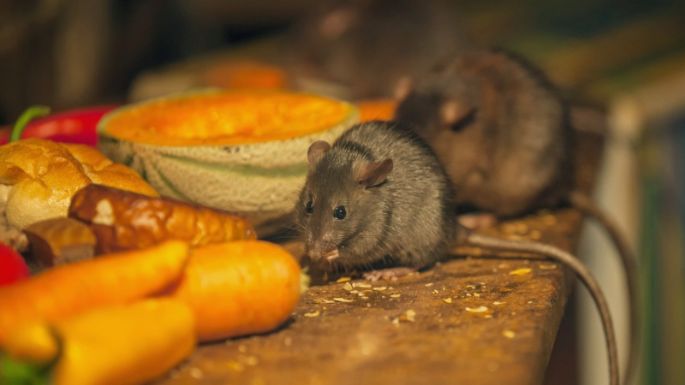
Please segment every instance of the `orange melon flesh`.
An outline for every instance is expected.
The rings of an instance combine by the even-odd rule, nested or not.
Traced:
[[[286,88],[288,82],[286,72],[279,67],[253,60],[229,60],[217,63],[206,71],[203,76],[204,82],[207,86],[212,86],[228,88],[249,88],[272,89],[279,89]]]
[[[373,120],[393,120],[394,112],[398,104],[397,100],[391,99],[374,99],[372,100],[367,100],[359,101],[357,104],[360,114],[360,122],[367,122]]]
[[[119,139],[137,143],[162,146],[225,145],[266,142],[308,135],[326,130],[344,120],[352,111],[349,105],[335,100],[313,95],[272,91],[244,91],[234,91],[198,93],[176,98],[172,97],[131,106],[110,115],[105,128],[106,134]]]

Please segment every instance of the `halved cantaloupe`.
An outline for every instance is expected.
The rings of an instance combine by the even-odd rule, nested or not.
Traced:
[[[357,109],[349,103],[315,95],[283,91],[224,91],[214,90],[180,94],[126,106],[111,112],[102,119],[98,128],[100,149],[112,159],[129,165],[138,171],[162,195],[242,214],[252,221],[260,232],[271,221],[281,218],[292,210],[307,173],[307,148],[315,140],[333,141],[348,128],[359,120]]]
[[[370,99],[368,100],[357,101],[356,105],[360,113],[360,122],[366,122],[374,120],[392,120],[394,116],[394,112],[398,104],[398,101],[393,99]]]

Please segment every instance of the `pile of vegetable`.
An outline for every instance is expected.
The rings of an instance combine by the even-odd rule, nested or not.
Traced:
[[[287,320],[297,303],[302,289],[301,271],[296,259],[281,246],[257,240],[252,224],[244,218],[222,211],[158,196],[148,185],[142,184],[142,193],[99,184],[96,176],[108,167],[132,180],[140,177],[122,164],[114,164],[93,148],[72,150],[74,145],[36,138],[18,140],[22,133],[13,135],[14,142],[0,146],[0,187],[8,191],[0,215],[6,217],[5,207],[20,210],[33,203],[6,203],[18,196],[46,207],[38,213],[50,212],[49,217],[33,219],[17,227],[31,243],[24,253],[39,270],[31,274],[24,257],[11,247],[0,243],[0,384],[78,384],[141,384],[164,374],[191,354],[198,343],[273,330]],[[19,189],[23,182],[40,185],[40,189]],[[78,170],[89,178],[75,178],[71,170]],[[55,169],[54,164],[69,166]]]

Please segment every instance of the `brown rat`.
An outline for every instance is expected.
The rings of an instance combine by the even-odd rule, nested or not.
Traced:
[[[357,126],[349,130],[338,139],[332,148],[325,142],[314,142],[308,152],[310,171],[296,210],[299,224],[303,227],[307,253],[312,260],[323,259],[343,268],[369,266],[389,258],[391,263],[416,268],[427,266],[442,257],[453,243],[456,217],[450,212],[450,190],[441,168],[429,147],[415,137],[411,132],[386,123],[374,123]],[[422,232],[408,243],[407,236],[418,231]]]
[[[459,227],[456,221],[451,185],[440,163],[430,148],[403,123],[376,121],[353,126],[331,146],[324,141],[313,142],[308,151],[309,173],[296,208],[296,219],[303,232],[306,252],[311,260],[320,262],[330,270],[340,268],[367,268],[381,265],[419,268],[428,266],[442,258],[456,242],[485,248],[524,252],[549,257],[573,269],[585,284],[598,307],[607,339],[611,384],[618,385],[617,355],[613,328],[607,304],[600,287],[591,274],[577,258],[557,248],[533,242],[508,241],[476,234]]]
[[[627,379],[632,379],[638,348],[639,323],[636,261],[617,227],[592,201],[586,194],[574,190],[572,183],[572,162],[573,136],[567,106],[557,91],[541,72],[521,58],[511,53],[499,50],[480,50],[461,54],[444,60],[428,74],[413,83],[407,80],[399,83],[398,94],[400,101],[395,114],[395,119],[411,124],[416,133],[430,145],[445,168],[454,189],[456,204],[461,207],[473,207],[503,217],[517,216],[540,208],[556,206],[567,203],[599,221],[609,234],[617,248],[626,273],[630,310],[631,352],[627,369]]]
[[[502,51],[482,50],[460,55],[435,67],[433,71],[399,92],[401,100],[394,115],[396,119],[413,125],[417,134],[431,146],[445,168],[454,188],[456,202],[460,205],[469,204],[501,217],[514,216],[539,208],[556,204],[565,196],[571,171],[570,143],[572,139],[567,110],[557,93],[539,73],[533,71],[518,59]]]
[[[318,91],[349,99],[388,97],[392,96],[395,82],[403,76],[414,76],[428,71],[439,57],[456,52],[467,44],[463,34],[457,27],[459,23],[452,4],[447,1],[383,0],[330,0],[317,3],[312,12],[304,17],[292,28],[287,41],[289,45],[287,66],[292,72],[299,87]],[[339,87],[330,87],[331,82]]]

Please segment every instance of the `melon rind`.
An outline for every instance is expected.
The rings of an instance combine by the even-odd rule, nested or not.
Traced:
[[[115,162],[124,163],[137,171],[162,195],[239,214],[249,219],[256,227],[291,213],[307,175],[307,150],[310,144],[318,140],[334,141],[360,118],[358,111],[353,105],[340,101],[335,102],[347,104],[349,113],[339,123],[326,130],[307,135],[287,139],[245,144],[174,146],[154,145],[132,142],[109,135],[105,130],[108,120],[130,107],[120,108],[106,115],[98,125],[99,149]]]

